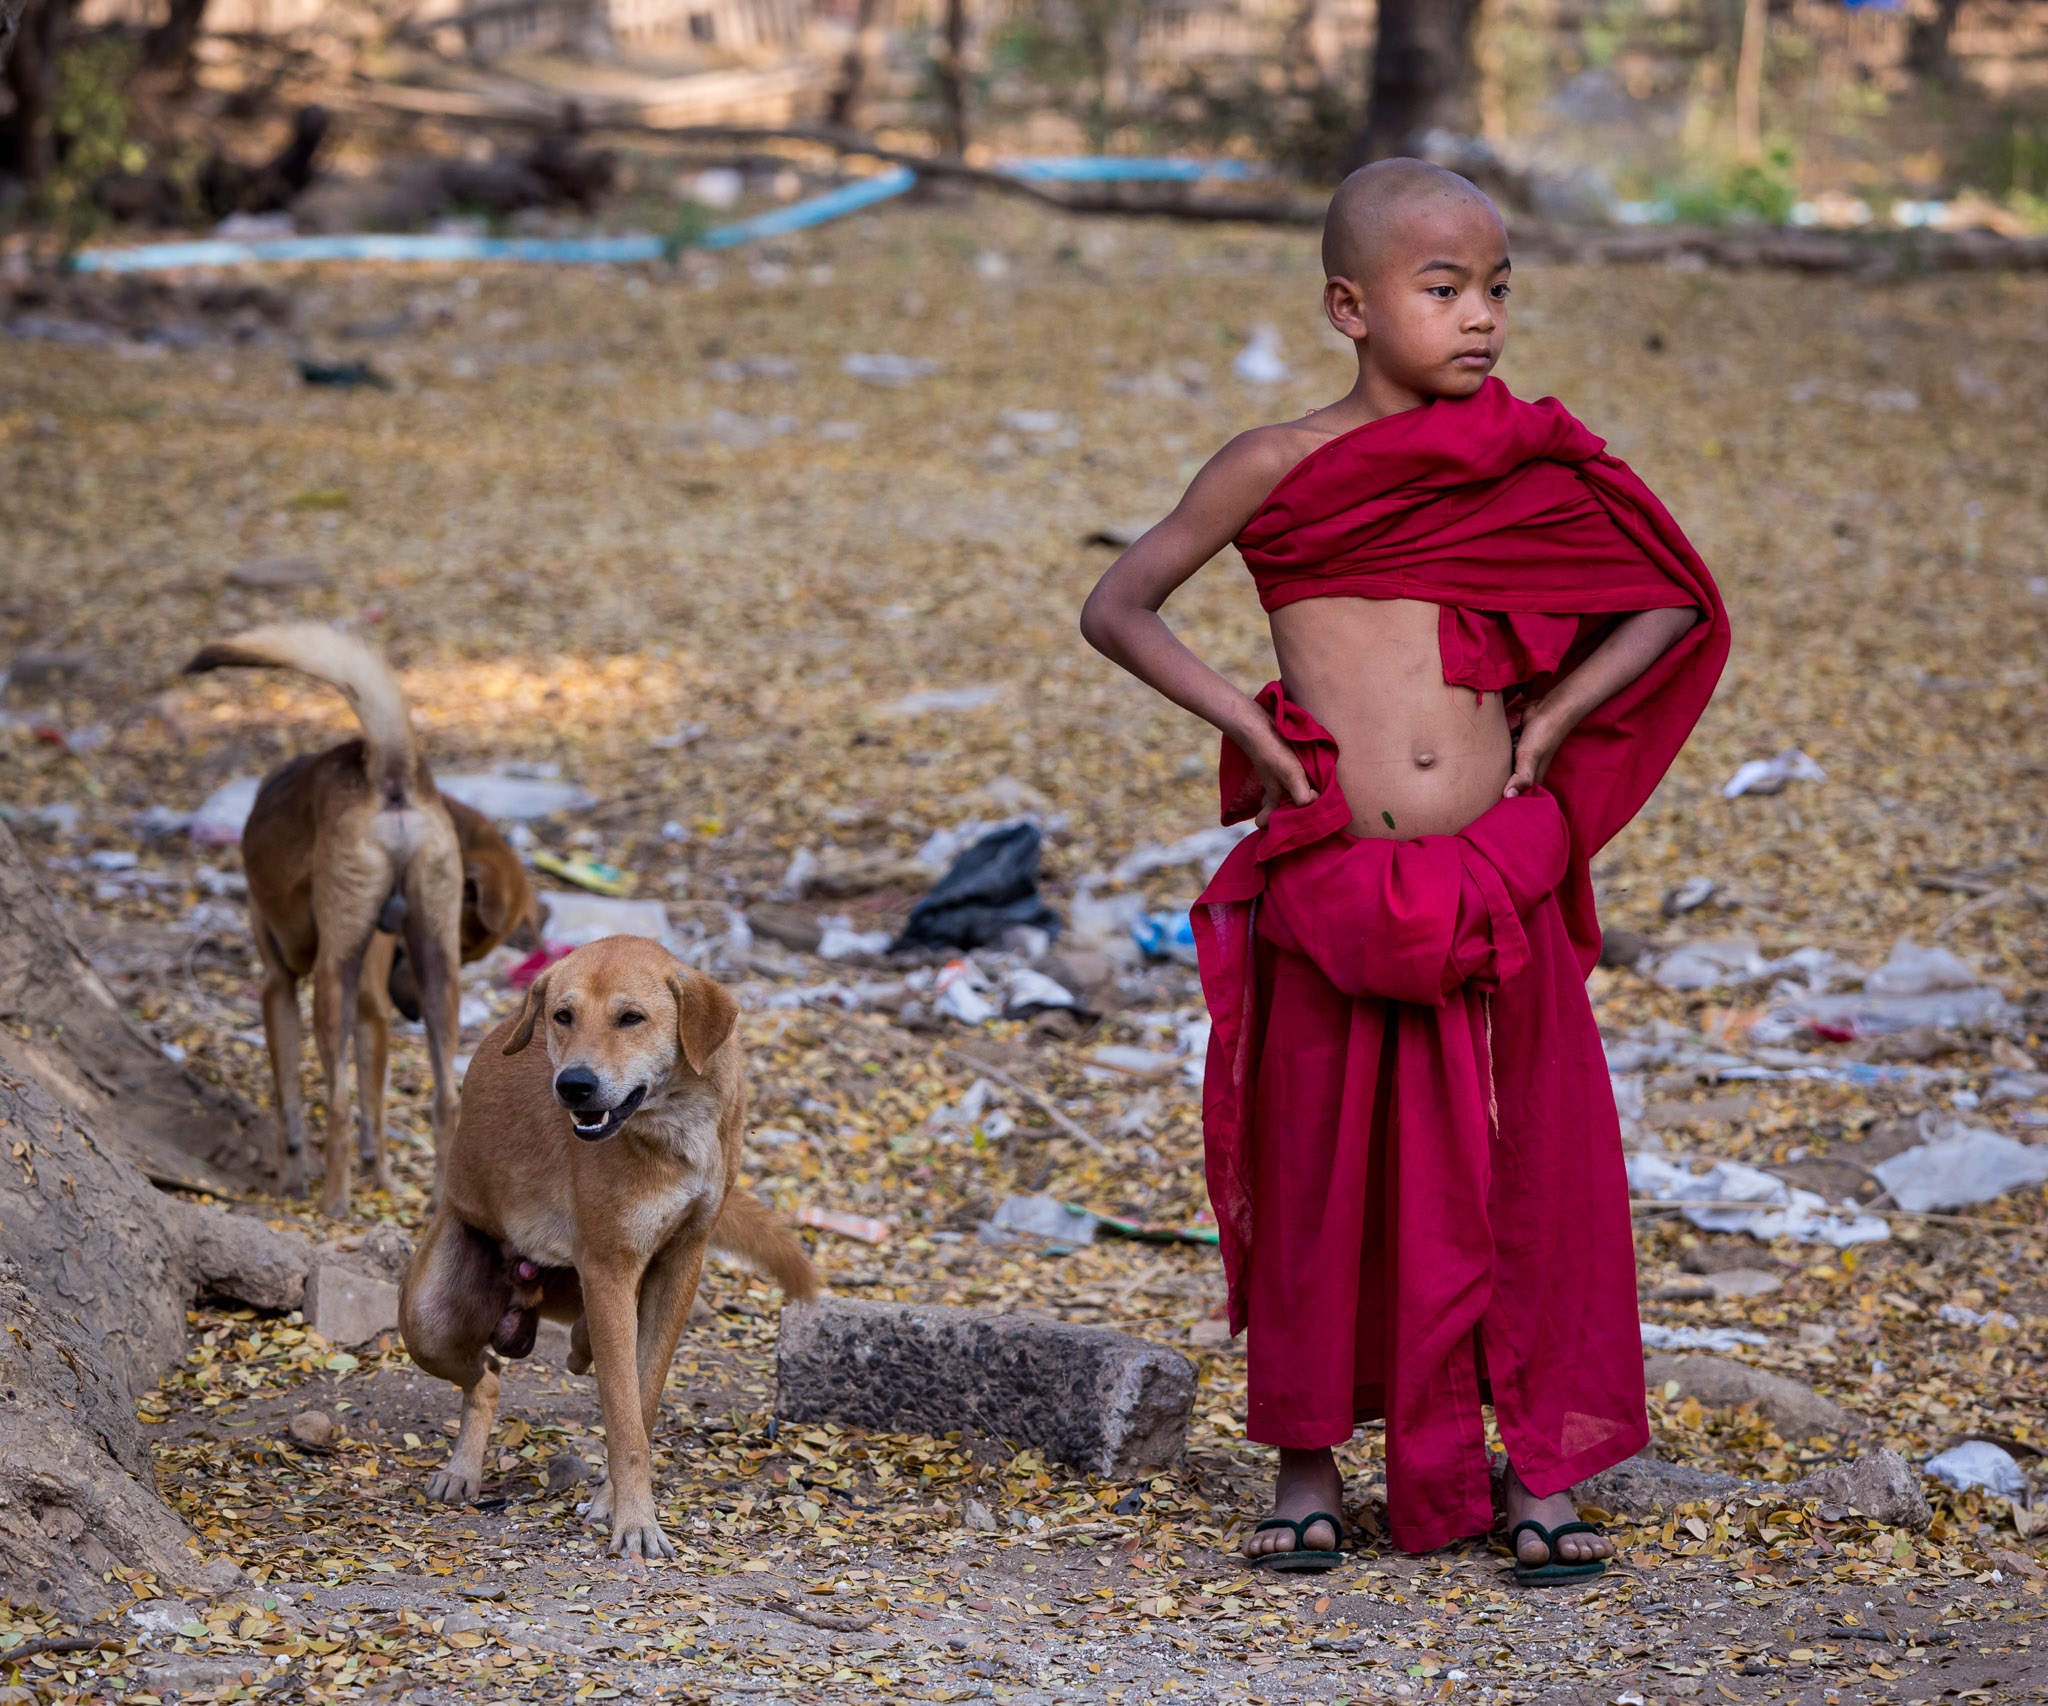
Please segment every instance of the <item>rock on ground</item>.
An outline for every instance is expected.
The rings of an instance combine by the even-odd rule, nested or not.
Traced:
[[[1933,1516],[1921,1485],[1921,1474],[1891,1449],[1880,1448],[1846,1464],[1829,1465],[1784,1489],[1785,1496],[1845,1505],[1878,1522],[1919,1532],[1928,1529]]]
[[[1749,1485],[1738,1477],[1643,1457],[1632,1457],[1577,1484],[1571,1489],[1574,1502],[1582,1507],[1593,1506],[1618,1515],[1644,1517],[1684,1502],[1731,1495]]]
[[[305,1283],[304,1313],[307,1324],[333,1345],[359,1346],[398,1328],[400,1289],[395,1283],[328,1261],[315,1268]]]
[[[1727,1359],[1705,1355],[1652,1355],[1645,1360],[1645,1384],[1655,1388],[1676,1381],[1680,1395],[1695,1397],[1704,1405],[1729,1406],[1752,1401],[1780,1433],[1790,1439],[1819,1435],[1862,1434],[1869,1425],[1863,1418],[1798,1381]]]
[[[830,1298],[784,1310],[778,1344],[778,1415],[789,1421],[830,1422],[879,1430],[937,1434],[970,1427],[1044,1452],[1047,1458],[1114,1479],[1173,1461],[1183,1449],[1195,1390],[1194,1365],[1176,1351],[1107,1329],[954,1308]]]

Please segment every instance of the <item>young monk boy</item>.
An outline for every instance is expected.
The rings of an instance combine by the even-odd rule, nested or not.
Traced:
[[[1362,1421],[1385,1417],[1389,1520],[1396,1544],[1416,1552],[1492,1527],[1482,1403],[1491,1403],[1509,1458],[1503,1489],[1518,1577],[1550,1581],[1598,1572],[1614,1547],[1575,1515],[1570,1486],[1636,1452],[1647,1438],[1631,1229],[1615,1107],[1583,980],[1599,954],[1588,862],[1646,800],[1707,702],[1727,651],[1726,615],[1707,571],[1654,495],[1553,399],[1529,405],[1490,376],[1505,342],[1511,262],[1496,209],[1470,182],[1418,160],[1388,160],[1351,175],[1334,196],[1324,228],[1325,314],[1356,347],[1357,383],[1332,406],[1236,437],[1200,472],[1175,510],[1115,562],[1086,603],[1082,631],[1106,655],[1221,731],[1223,821],[1258,821],[1197,903],[1193,920],[1213,1027],[1204,1098],[1208,1183],[1220,1225],[1233,1329],[1248,1329],[1248,1436],[1280,1450],[1275,1507],[1244,1547],[1264,1567],[1315,1569],[1339,1562],[1343,1486],[1331,1451]],[[1268,613],[1282,678],[1251,699],[1188,651],[1157,613],[1167,597],[1228,543],[1239,547]]]

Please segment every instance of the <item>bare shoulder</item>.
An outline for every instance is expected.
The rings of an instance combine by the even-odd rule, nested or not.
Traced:
[[[1249,514],[1257,509],[1290,471],[1308,455],[1337,435],[1314,414],[1296,420],[1257,427],[1240,434],[1225,444],[1198,474],[1196,485],[1208,486],[1218,497]]]

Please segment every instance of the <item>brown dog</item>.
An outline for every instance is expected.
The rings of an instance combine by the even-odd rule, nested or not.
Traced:
[[[380,1186],[391,1188],[382,1115],[389,1023],[387,986],[399,937],[426,1022],[435,1083],[432,1117],[437,1153],[451,1134],[465,901],[473,884],[484,934],[530,922],[536,906],[516,859],[485,820],[470,812],[472,838],[497,844],[466,859],[460,819],[438,792],[415,746],[405,697],[383,659],[369,646],[317,623],[266,626],[206,647],[185,667],[190,674],[226,667],[292,667],[342,689],[363,727],[363,738],[287,762],[264,780],[241,840],[253,932],[266,972],[263,1013],[281,1126],[280,1181],[289,1195],[306,1189],[304,1110],[299,1088],[298,983],[313,978],[315,1038],[323,1069],[328,1115],[323,1212],[347,1213],[352,1169],[345,1070],[350,1029],[356,1030],[362,1107],[358,1142]]]
[[[746,1088],[732,996],[650,940],[617,936],[580,948],[538,977],[517,1020],[499,1026],[474,1054],[437,1209],[401,1283],[400,1328],[414,1362],[463,1389],[461,1429],[447,1466],[428,1480],[429,1498],[458,1503],[476,1496],[500,1392],[495,1352],[521,1357],[531,1350],[539,1316],[573,1322],[571,1370],[581,1373],[594,1359],[606,1431],[608,1475],[588,1518],[612,1523],[611,1551],[645,1557],[674,1556],[654,1508],[649,1443],[674,1350],[693,1303],[706,1250],[714,1245],[770,1273],[791,1299],[813,1296],[817,1281],[799,1239],[748,1192],[732,1190],[740,1168]]]

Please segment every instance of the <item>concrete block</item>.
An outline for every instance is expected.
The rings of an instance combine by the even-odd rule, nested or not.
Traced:
[[[331,1263],[316,1267],[306,1281],[303,1309],[308,1326],[337,1346],[358,1346],[398,1327],[399,1286],[384,1280]]]
[[[972,1429],[1045,1453],[1046,1458],[1114,1479],[1175,1460],[1184,1446],[1196,1385],[1194,1364],[1175,1350],[1106,1329],[942,1306],[919,1306],[829,1297],[784,1309],[778,1340],[778,1416],[792,1422],[830,1422],[882,1431],[935,1434]]]

